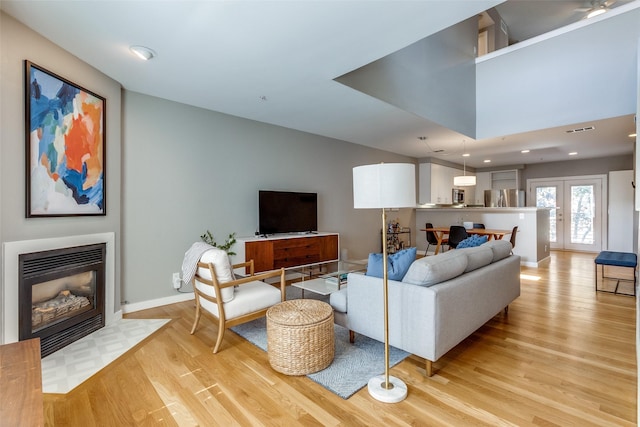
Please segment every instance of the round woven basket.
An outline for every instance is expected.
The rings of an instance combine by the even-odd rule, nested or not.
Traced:
[[[327,303],[311,299],[297,299],[283,302],[273,306],[266,312],[267,324],[267,341],[269,362],[274,370],[289,375],[304,375],[319,371],[327,367],[332,361],[334,357],[334,324],[332,307]]]

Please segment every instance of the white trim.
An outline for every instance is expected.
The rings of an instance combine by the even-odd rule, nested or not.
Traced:
[[[540,183],[551,182],[562,182],[564,186],[565,181],[592,180],[600,180],[601,187],[600,214],[600,229],[601,243],[600,241],[601,250],[606,250],[608,246],[608,229],[607,225],[608,211],[608,174],[599,174],[595,175],[586,175],[559,177],[535,178],[527,179],[526,194],[526,200],[530,203],[535,203],[536,199],[533,190],[533,186]],[[564,246],[563,248],[550,248],[553,249],[557,249],[564,250]]]
[[[195,295],[192,291],[188,293],[183,293],[173,296],[144,301],[136,303],[126,304],[122,306],[122,311],[126,314],[147,309],[154,308],[175,303],[191,300],[195,299]]]
[[[533,261],[521,261],[521,266],[531,267],[532,268],[536,268],[540,267],[544,264],[548,263],[550,259],[550,257],[546,257],[537,262]]]

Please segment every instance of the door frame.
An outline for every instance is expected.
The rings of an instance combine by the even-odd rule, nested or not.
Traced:
[[[608,245],[608,229],[607,225],[608,211],[608,174],[599,174],[597,175],[584,175],[560,177],[538,178],[527,179],[527,205],[531,207],[535,207],[536,200],[533,188],[537,185],[544,185],[551,182],[555,183],[562,182],[564,187],[567,181],[594,180],[601,180],[601,197],[599,209],[600,215],[599,221],[596,222],[599,224],[599,230],[593,232],[599,232],[601,237],[601,250],[606,250]],[[565,250],[566,247],[563,241],[562,248],[550,248],[552,249]],[[563,225],[563,235],[564,233],[564,223]],[[564,204],[564,200],[561,202]]]

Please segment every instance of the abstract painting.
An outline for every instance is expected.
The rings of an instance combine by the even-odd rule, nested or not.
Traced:
[[[89,91],[30,62],[25,60],[26,80],[26,169],[27,194],[26,199],[26,217],[95,215],[105,215],[105,98]]]

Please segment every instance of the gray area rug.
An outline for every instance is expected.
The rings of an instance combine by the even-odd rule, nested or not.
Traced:
[[[354,345],[349,342],[349,334],[347,329],[335,324],[335,356],[333,362],[326,369],[306,376],[342,398],[347,399],[367,384],[370,379],[377,375],[384,374],[384,344],[380,342],[361,335],[357,334]],[[232,330],[264,351],[267,351],[266,322],[264,317],[247,323],[233,327]],[[390,367],[394,366],[406,358],[409,353],[390,346],[389,351]],[[305,297],[311,293],[305,291]]]

